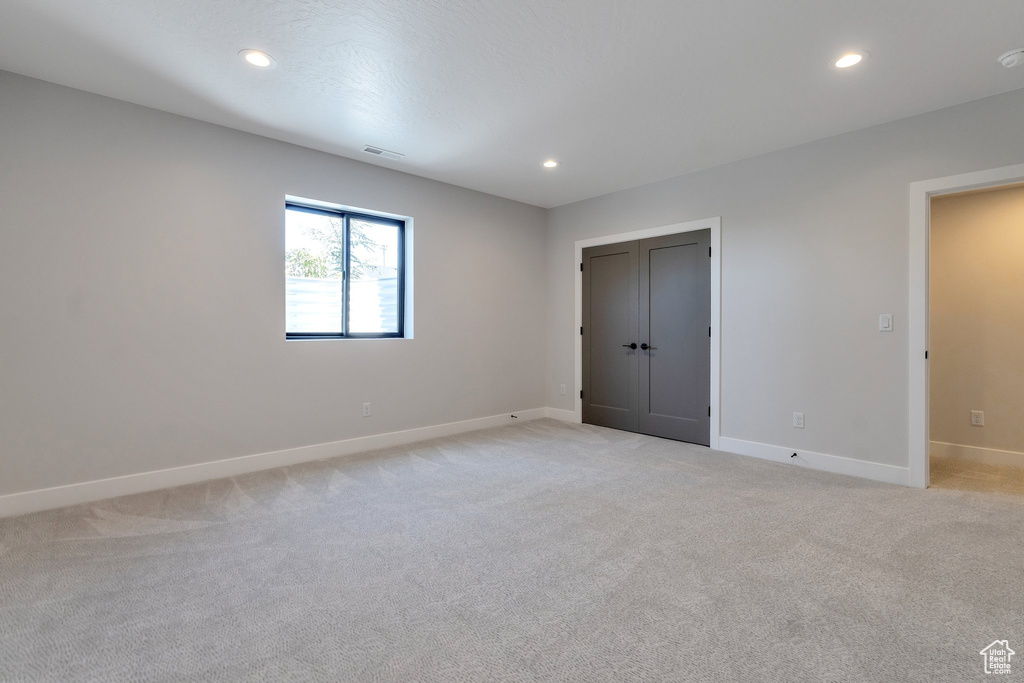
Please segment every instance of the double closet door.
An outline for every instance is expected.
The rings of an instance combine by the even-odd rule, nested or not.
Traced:
[[[711,262],[710,253],[710,229],[583,249],[583,356],[583,422],[700,444],[710,445]]]

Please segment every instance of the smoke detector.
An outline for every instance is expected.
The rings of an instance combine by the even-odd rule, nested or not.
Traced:
[[[399,160],[401,159],[406,155],[396,152],[369,145],[365,145],[362,151],[372,155],[392,160]]]
[[[1024,48],[1018,48],[1005,53],[998,58],[998,60],[1005,68],[1012,68],[1024,64]]]

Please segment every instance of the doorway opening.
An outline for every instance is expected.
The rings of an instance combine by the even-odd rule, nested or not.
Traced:
[[[989,340],[981,334],[992,328],[997,335],[1007,316],[981,328],[972,321],[980,306],[971,308],[970,293],[962,290],[962,273],[949,273],[946,261],[952,261],[964,271],[964,263],[955,261],[964,247],[946,245],[942,232],[955,233],[955,225],[947,231],[944,225],[947,209],[960,197],[975,198],[1011,190],[1024,183],[1024,164],[912,183],[910,187],[910,211],[909,394],[909,484],[923,488],[931,484],[931,457],[933,449],[932,420],[936,421],[934,438],[965,439],[980,438],[983,428],[972,415],[972,411],[984,412],[984,407],[972,407],[967,410],[967,425],[960,424],[959,398],[951,395],[960,392],[965,400],[986,402],[985,374],[970,374],[964,367],[953,361],[955,350],[963,346],[976,348],[975,356],[987,354]],[[947,446],[967,446],[973,449],[986,447],[937,441],[936,454],[939,458],[955,455],[963,462],[965,449],[951,449]],[[942,461],[935,475],[946,480],[959,477],[964,483],[971,475],[962,475]],[[1014,429],[985,431],[989,445],[997,443]],[[1006,466],[991,461],[977,463],[978,468]],[[973,457],[993,458],[993,454],[973,450]],[[935,392],[941,392],[942,401],[931,410]],[[1000,425],[1005,426],[1005,408],[998,408]],[[932,293],[937,296],[936,305],[944,307],[940,310],[932,311]],[[933,351],[942,355],[940,367],[936,368]],[[965,425],[969,437],[956,436]],[[960,309],[964,304],[956,300],[967,297],[967,309]],[[942,272],[932,272],[932,259]],[[931,277],[940,278],[933,289]],[[1012,368],[1006,364],[1002,371],[1011,372]],[[933,379],[940,382],[932,392]],[[932,252],[933,242],[941,252]],[[933,333],[937,347],[932,349]]]
[[[1024,352],[1024,305],[1024,183],[936,196],[930,199],[929,312],[929,464],[932,487],[1024,495]]]
[[[721,323],[721,250],[720,217],[627,232],[575,242],[576,284],[576,324],[579,329],[583,329],[583,273],[578,264],[582,264],[584,249],[605,245],[609,245],[708,230],[708,240],[710,275],[707,294],[710,314],[710,347],[707,361],[709,385],[707,393],[707,403],[700,401],[710,415],[706,417],[709,425],[705,428],[708,436],[707,442],[714,449],[719,448],[720,428],[720,373]],[[575,348],[575,417],[577,422],[583,422],[583,399],[580,394],[584,387],[583,334],[577,334]],[[651,340],[630,339],[621,343],[640,345]],[[647,353],[649,349],[643,349],[639,352]]]

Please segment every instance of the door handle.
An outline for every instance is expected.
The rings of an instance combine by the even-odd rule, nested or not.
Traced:
[[[623,347],[633,349],[633,350],[637,349],[637,345],[636,343],[632,343],[630,344],[626,344],[622,345]]]
[[[650,346],[646,343],[642,343],[640,346],[641,349],[646,350],[656,350],[656,347]]]

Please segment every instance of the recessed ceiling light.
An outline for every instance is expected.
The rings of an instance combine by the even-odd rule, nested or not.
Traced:
[[[543,167],[551,169],[557,167],[560,163],[554,160],[548,160],[542,163]]]
[[[839,69],[846,69],[861,63],[866,57],[868,53],[858,52],[851,52],[844,55],[834,62],[834,66]]]
[[[1024,48],[1019,48],[1005,53],[999,57],[998,61],[1006,68],[1012,68],[1024,64]]]
[[[253,66],[261,68],[274,68],[277,62],[268,54],[259,50],[251,49],[243,49],[238,53],[246,62]]]

